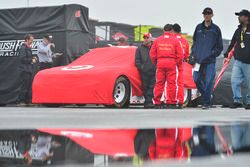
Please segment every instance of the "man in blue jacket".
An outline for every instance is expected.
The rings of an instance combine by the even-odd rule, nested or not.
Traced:
[[[209,109],[211,102],[211,98],[213,83],[215,76],[215,67],[216,59],[221,53],[223,49],[223,45],[221,31],[219,27],[213,23],[212,19],[213,15],[213,10],[210,8],[205,8],[203,11],[204,20],[202,23],[198,24],[195,30],[193,37],[193,44],[191,54],[195,61],[194,69],[193,78],[196,84],[197,88],[201,94],[202,98],[202,109]]]

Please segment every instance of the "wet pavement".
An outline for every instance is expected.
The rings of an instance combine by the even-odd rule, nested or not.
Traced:
[[[53,108],[37,107],[0,107],[0,114],[1,118],[0,125],[0,129],[15,129],[52,128],[60,127],[63,128],[151,128],[184,126],[201,125],[225,124],[236,121],[246,121],[250,120],[250,111],[243,109],[233,109],[216,107],[209,110],[202,110],[199,108],[186,108],[182,110],[160,109],[162,110],[154,109],[145,109],[136,107],[127,109],[107,109],[102,107],[98,108],[88,107],[83,107],[79,108],[73,107]]]
[[[182,110],[169,110],[143,109],[139,107],[134,107],[127,109],[108,109],[100,107],[76,107],[69,106],[57,108],[35,107],[0,107],[0,166],[22,166],[29,163],[36,166],[128,166],[202,166],[233,166],[237,165],[244,166],[248,166],[250,149],[250,112],[244,109],[231,110],[233,109],[216,107],[205,111],[198,108],[186,108]]]

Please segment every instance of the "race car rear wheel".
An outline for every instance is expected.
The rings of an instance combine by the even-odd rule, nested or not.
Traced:
[[[114,107],[120,108],[124,108],[129,106],[130,100],[130,83],[128,79],[122,76],[123,77],[119,77],[116,81],[113,92],[113,97],[115,102]]]

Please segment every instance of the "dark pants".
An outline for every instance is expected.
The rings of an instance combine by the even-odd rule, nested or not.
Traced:
[[[197,135],[199,139],[199,145],[194,147],[192,150],[192,156],[204,156],[211,155],[216,153],[215,146],[215,139],[214,141],[215,133],[215,128],[212,126],[200,126],[202,127],[194,128],[193,131],[193,136],[195,136]]]
[[[39,65],[39,70],[44,70],[45,69],[52,68],[52,63],[45,62],[47,63],[43,62],[40,62]]]
[[[143,104],[147,104],[152,103],[153,95],[154,97],[153,91],[155,84],[155,72],[153,71],[151,72],[141,72],[141,77],[143,89],[144,99],[145,97],[145,103]]]
[[[213,82],[215,77],[215,63],[211,63],[209,64],[201,64],[200,67],[199,71],[194,71],[193,76],[193,78],[196,84],[198,90],[201,94],[202,98],[202,104],[205,105],[211,105],[211,98],[213,86]]]
[[[19,96],[19,102],[30,103],[31,103],[32,99],[32,73],[24,72],[22,72],[21,75],[21,88]]]

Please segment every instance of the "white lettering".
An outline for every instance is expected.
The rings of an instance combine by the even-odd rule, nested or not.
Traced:
[[[85,70],[90,69],[94,67],[93,65],[81,65],[77,66],[67,66],[62,68],[61,70],[66,71],[70,71]]]
[[[89,138],[93,138],[93,134],[84,132],[69,131],[61,131],[61,134],[65,136],[72,137],[78,137]]]
[[[20,47],[21,47],[24,42],[24,40],[7,40],[3,41],[0,41],[0,57],[9,57],[18,56],[18,51]],[[33,54],[37,54],[37,47],[38,43],[42,41],[42,39],[35,39],[31,46],[32,52]]]

